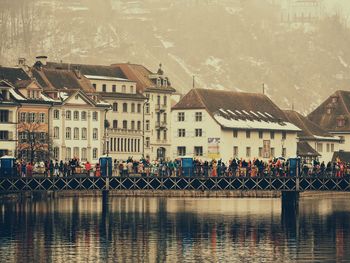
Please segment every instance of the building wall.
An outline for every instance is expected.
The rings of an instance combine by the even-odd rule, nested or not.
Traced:
[[[200,158],[204,160],[209,160],[213,158],[217,159],[222,158],[225,162],[234,157],[239,158],[249,159],[258,158],[267,160],[273,157],[282,157],[282,148],[286,148],[286,158],[295,157],[297,149],[297,136],[296,132],[286,132],[286,139],[282,140],[282,131],[274,131],[274,138],[271,138],[271,133],[267,130],[263,131],[263,137],[259,139],[259,131],[250,131],[250,138],[247,138],[246,130],[236,130],[236,133],[231,129],[221,129],[221,126],[204,110],[172,110],[173,117],[172,136],[172,148],[173,158],[178,157],[178,146],[186,147],[186,155]],[[263,149],[264,141],[269,141],[270,147],[274,149],[274,156],[263,158],[259,152],[259,147]],[[203,146],[203,156],[196,156],[194,152],[194,146]],[[213,142],[212,138],[219,138],[217,154],[212,150],[215,145]],[[195,136],[195,129],[201,128],[203,132],[203,136],[199,138]],[[203,117],[201,123],[195,120],[196,112],[201,112]],[[178,112],[185,112],[185,121],[178,121]],[[186,137],[178,137],[179,129],[186,129]],[[234,147],[237,147],[238,151],[238,155],[234,156]],[[250,147],[250,155],[247,157],[247,147]]]
[[[117,80],[112,78],[98,79],[91,78],[87,76],[93,86],[96,85],[96,91],[99,92],[103,92],[103,88],[102,90],[103,85],[106,85],[106,92],[112,92],[112,86],[115,85],[116,87],[116,92],[123,93],[136,94],[136,82],[131,81],[127,80]],[[123,90],[122,86],[125,86],[125,93]]]
[[[0,140],[0,158],[2,154],[13,155],[11,156],[15,155],[16,151],[16,133],[17,135],[16,128],[16,124],[17,120],[16,115],[17,107],[13,106],[10,106],[0,105],[0,110],[8,111],[9,113],[9,118],[8,122],[1,122],[0,120],[0,131],[8,131],[8,137],[10,137],[6,140]]]

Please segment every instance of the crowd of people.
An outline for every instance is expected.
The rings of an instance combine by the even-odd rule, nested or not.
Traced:
[[[182,167],[181,159],[170,160],[166,161],[151,161],[144,159],[136,160],[131,157],[126,160],[114,160],[112,167],[112,176],[129,176],[133,175],[150,176],[192,176],[215,177],[234,176],[238,177],[273,176],[290,176],[290,163],[281,158],[265,161],[257,159],[250,160],[240,159],[232,159],[227,162],[220,160],[205,161],[198,159],[193,159],[193,167]],[[23,177],[27,176],[40,175],[51,177],[65,177],[74,175],[101,176],[101,171],[99,163],[93,165],[88,162],[81,162],[76,157],[69,161],[62,161],[37,162],[33,164],[23,161],[17,162],[17,172]],[[350,164],[337,160],[338,161],[326,163],[315,161],[310,164],[304,162],[300,164],[299,176],[317,176],[340,177],[350,174]]]

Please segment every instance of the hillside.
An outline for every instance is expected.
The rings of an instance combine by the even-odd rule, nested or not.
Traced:
[[[0,14],[0,65],[15,65],[18,57],[26,57],[32,64],[34,56],[45,54],[53,61],[106,64],[121,62],[143,63],[152,70],[156,70],[160,61],[172,80],[173,86],[183,93],[192,88],[192,78],[194,74],[197,86],[240,90],[254,92],[262,92],[262,83],[265,83],[265,91],[281,107],[289,109],[294,102],[295,109],[305,113],[311,110],[336,89],[348,89],[349,78],[350,50],[349,45],[350,29],[343,25],[339,17],[325,17],[311,25],[293,25],[280,22],[280,7],[272,1],[252,0],[148,0],[136,1],[106,0],[102,1],[86,0],[69,1],[65,0],[47,1],[37,0],[20,0],[16,1],[4,0]]]

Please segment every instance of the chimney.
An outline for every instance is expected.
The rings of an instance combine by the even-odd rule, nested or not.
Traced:
[[[47,65],[47,58],[49,57],[45,56],[37,56],[36,58],[36,62],[41,62],[42,65],[45,66]]]
[[[81,72],[79,68],[77,67],[75,67],[74,70],[74,72],[77,78],[80,79],[81,77]]]

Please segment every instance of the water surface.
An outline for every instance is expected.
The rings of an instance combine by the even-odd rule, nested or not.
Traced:
[[[301,200],[298,213],[282,213],[280,199],[237,199],[153,198],[111,197],[108,207],[103,207],[101,197],[73,197],[65,198],[0,202],[0,262],[183,262],[317,262],[321,261],[334,262],[350,261],[350,203],[348,198],[311,198]]]

